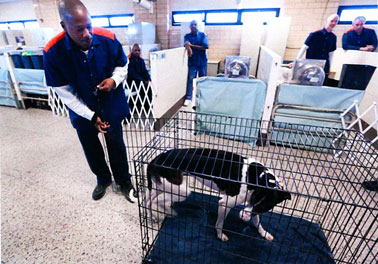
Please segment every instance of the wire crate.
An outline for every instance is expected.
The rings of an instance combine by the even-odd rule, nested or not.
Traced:
[[[178,112],[173,118],[169,119],[159,132],[145,131],[130,127],[126,129],[129,154],[133,159],[132,173],[136,176],[143,256],[144,263],[345,263],[377,263],[378,213],[376,193],[363,189],[361,183],[365,180],[377,180],[378,157],[377,150],[356,131],[276,123],[264,123],[255,120],[189,112]],[[233,207],[225,220],[223,231],[228,237],[229,241],[223,242],[217,238],[215,224],[217,217],[220,192],[208,187],[191,176],[185,183],[185,192],[174,192],[168,188],[160,195],[159,201],[168,202],[175,196],[179,201],[172,204],[172,210],[167,207],[151,202],[151,193],[148,188],[147,167],[158,155],[170,150],[186,148],[197,149],[212,149],[231,152],[246,158],[253,158],[266,166],[279,178],[282,191],[291,193],[291,199],[280,202],[272,209],[260,214],[261,224],[274,238],[272,242],[259,235],[253,225],[240,219],[240,212],[244,210],[243,204]],[[252,187],[271,188],[255,182]],[[184,175],[190,174],[184,169]],[[166,169],[167,165],[160,165]],[[189,188],[193,191],[189,195]]]

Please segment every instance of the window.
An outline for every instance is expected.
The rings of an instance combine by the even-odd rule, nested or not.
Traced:
[[[102,27],[106,28],[119,27],[128,27],[129,24],[134,22],[135,19],[133,14],[125,14],[123,15],[111,15],[95,16],[91,17],[93,27]]]
[[[267,22],[274,17],[278,17],[280,12],[280,8],[260,8],[256,9],[235,9],[213,10],[207,10],[185,11],[172,11],[172,26],[180,26],[182,22],[189,22],[193,20],[197,20],[199,22],[203,22],[207,25],[241,25],[247,21],[251,21],[262,20],[263,22]]]
[[[109,18],[111,26],[127,26],[132,23],[134,22],[134,20],[133,16],[119,16],[117,17],[111,17]]]
[[[29,22],[24,22],[25,29],[26,28],[39,28],[39,23],[36,21],[27,21]]]
[[[0,30],[8,30],[9,29],[7,23],[0,23]]]
[[[359,6],[356,5],[352,6],[340,6],[338,9],[338,14],[340,18],[338,23],[341,24],[352,24],[354,19],[358,16],[362,16],[366,17],[366,24],[378,24],[378,6],[376,5],[361,5]]]
[[[26,20],[22,21],[14,21],[0,22],[0,30],[21,30],[25,28],[39,28],[39,23],[36,21],[38,20]]]
[[[210,11],[212,12],[207,12],[205,22],[206,20],[206,24],[237,24],[238,20],[238,12],[236,11]]]
[[[175,11],[177,12],[172,12],[172,24],[173,26],[177,26],[181,24],[183,22],[190,22],[194,20],[198,21],[199,22],[203,22],[204,20],[204,12],[200,11],[196,12],[191,12],[189,11],[187,12],[183,11],[185,12]]]
[[[92,24],[92,26],[95,27],[109,27],[109,19],[106,17],[93,17],[91,18]]]
[[[250,22],[261,21],[265,23],[267,23],[272,19],[279,16],[279,9],[269,9],[263,10],[253,9],[249,9],[251,10],[246,10],[242,11],[241,16],[241,20],[242,24],[244,24]]]
[[[24,29],[24,24],[21,22],[12,22],[8,23],[8,25],[9,29],[14,30],[20,30]]]

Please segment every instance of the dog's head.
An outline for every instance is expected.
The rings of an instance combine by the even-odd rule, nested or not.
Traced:
[[[266,168],[263,164],[253,161],[249,164],[248,173],[248,183],[253,184],[253,185],[248,186],[249,191],[252,193],[250,199],[247,204],[245,209],[240,212],[240,218],[246,221],[250,221],[251,217],[255,214],[260,214],[268,211],[278,204],[287,199],[291,199],[290,193],[282,190],[278,177],[270,170]]]

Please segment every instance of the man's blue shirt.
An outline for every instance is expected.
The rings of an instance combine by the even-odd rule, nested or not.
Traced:
[[[99,92],[95,95],[96,86],[105,79],[111,77],[115,67],[125,67],[127,60],[121,45],[113,33],[107,30],[93,28],[94,32],[91,45],[88,50],[88,56],[76,46],[65,32],[60,33],[47,44],[44,50],[44,66],[47,85],[54,87],[69,85],[73,87],[76,94],[91,110],[100,113],[103,121],[107,121],[111,124],[120,122],[129,112],[127,101],[121,85],[109,92]],[[70,119],[74,127],[78,129],[92,129],[93,126],[90,121],[78,115],[69,108]]]
[[[326,60],[326,64],[324,69],[327,74],[330,68],[329,61],[329,53],[336,50],[336,41],[337,39],[335,33],[329,32],[324,28],[323,29],[310,33],[305,42],[308,47],[306,54],[306,59],[317,59]]]
[[[194,45],[202,46],[206,49],[208,49],[208,40],[206,34],[198,31],[197,33],[189,33],[184,36],[184,42],[188,41],[189,42]],[[193,54],[192,56],[188,58],[188,65],[191,66],[205,66],[207,65],[207,61],[206,50],[200,50],[193,48],[192,47]]]
[[[373,52],[377,47],[377,37],[375,31],[372,29],[367,28],[363,28],[360,35],[359,35],[352,29],[351,29],[344,33],[342,41],[342,46],[344,50],[358,50],[362,47],[366,47],[367,45],[371,45],[375,46]]]

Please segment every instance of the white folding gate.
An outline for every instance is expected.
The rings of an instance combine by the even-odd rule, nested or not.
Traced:
[[[152,83],[150,81],[146,86],[142,81],[138,86],[134,80],[130,86],[124,81],[125,92],[130,109],[130,118],[127,118],[126,121],[127,125],[133,124],[137,127],[144,129],[148,129],[152,130],[155,122],[156,121],[153,106],[155,95]],[[48,87],[49,92],[48,95],[48,103],[51,108],[54,115],[63,116],[68,116],[68,111],[66,107],[52,87]]]

